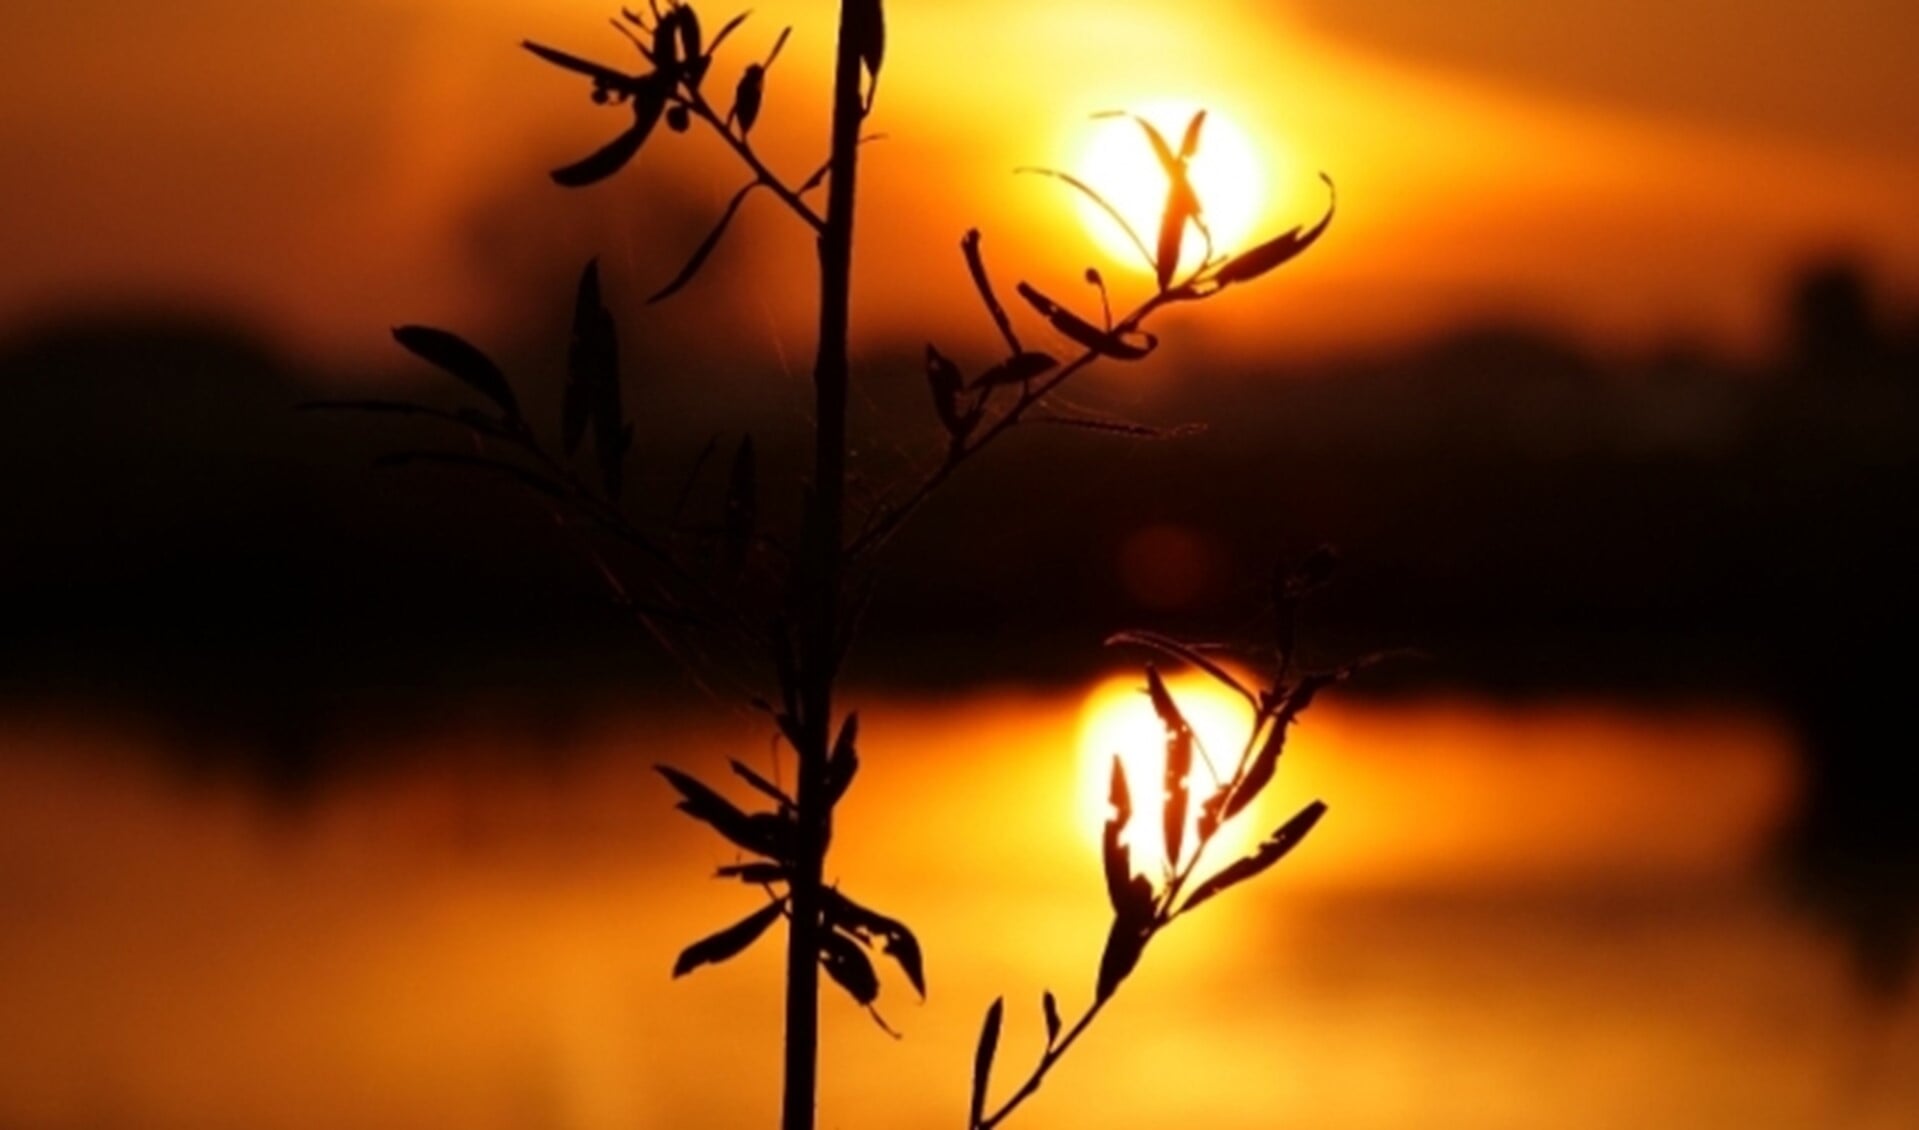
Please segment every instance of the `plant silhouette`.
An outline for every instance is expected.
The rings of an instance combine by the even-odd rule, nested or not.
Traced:
[[[400,402],[348,401],[322,407],[419,415],[465,430],[467,449],[397,452],[385,464],[442,464],[505,477],[540,496],[558,524],[575,531],[617,600],[669,648],[690,632],[717,630],[749,646],[773,691],[752,699],[797,759],[796,784],[790,791],[738,760],[730,767],[758,806],[748,810],[685,772],[659,767],[685,811],[751,858],[717,875],[760,890],[764,905],[686,948],[674,965],[675,977],[731,959],[786,922],[783,1130],[809,1130],[815,1123],[820,972],[880,1021],[878,956],[925,996],[923,947],[909,926],[822,882],[835,809],[855,781],[861,759],[859,715],[842,705],[839,680],[879,551],[949,480],[1017,425],[1041,421],[1141,435],[1163,432],[1056,408],[1053,393],[1096,362],[1139,362],[1159,345],[1147,324],[1158,312],[1258,280],[1306,251],[1325,233],[1334,213],[1233,255],[1216,248],[1186,168],[1204,140],[1205,112],[1195,113],[1174,145],[1148,120],[1134,118],[1166,179],[1165,208],[1150,241],[1129,226],[1095,188],[1059,170],[1034,169],[1087,196],[1118,221],[1155,281],[1148,297],[1115,318],[1105,280],[1092,268],[1084,275],[1102,306],[1097,320],[1022,280],[1013,290],[1068,351],[1030,347],[998,296],[975,229],[959,245],[972,283],[1006,348],[1003,359],[970,376],[931,343],[925,350],[925,379],[945,451],[920,478],[900,484],[868,513],[848,513],[849,290],[859,156],[887,52],[882,0],[844,0],[840,8],[827,159],[798,180],[775,171],[756,150],[753,133],[772,103],[774,70],[792,29],[782,29],[721,96],[711,80],[720,49],[745,33],[746,15],[735,15],[710,34],[693,5],[654,0],[644,13],[622,9],[612,23],[638,57],[635,70],[610,66],[535,42],[523,44],[538,59],[589,82],[592,101],[623,113],[620,131],[600,148],[550,175],[568,189],[600,182],[624,170],[660,132],[709,131],[734,153],[748,176],[682,267],[650,297],[658,303],[695,280],[749,197],[766,192],[818,241],[818,304],[811,472],[775,493],[800,498],[796,537],[783,536],[769,507],[752,437],[736,443],[715,521],[694,521],[685,514],[713,450],[702,455],[674,498],[633,499],[625,488],[636,442],[622,399],[620,335],[591,262],[578,283],[557,448],[526,418],[508,376],[479,349],[447,331],[409,325],[394,332],[399,345],[468,386],[488,407],[448,411]],[[1289,729],[1321,690],[1351,670],[1302,671],[1294,643],[1297,605],[1328,578],[1332,558],[1322,553],[1276,576],[1274,633],[1263,684],[1252,688],[1228,672],[1211,649],[1140,631],[1112,639],[1203,670],[1242,698],[1249,712],[1246,744],[1227,772],[1194,763],[1198,740],[1156,669],[1146,667],[1146,688],[1166,732],[1166,773],[1157,790],[1165,858],[1133,859],[1126,830],[1147,817],[1153,792],[1115,763],[1102,855],[1114,916],[1089,1006],[1067,1027],[1051,991],[1042,996],[1048,1039],[1039,1064],[997,1107],[988,1107],[1004,1002],[990,1007],[977,1050],[968,1130],[991,1130],[1028,1100],[1137,967],[1153,938],[1183,915],[1276,864],[1305,838],[1326,810],[1317,801],[1284,823],[1250,855],[1202,878],[1198,867],[1221,827],[1243,814],[1273,778]],[[1181,273],[1182,252],[1193,238],[1204,246],[1198,265]]]

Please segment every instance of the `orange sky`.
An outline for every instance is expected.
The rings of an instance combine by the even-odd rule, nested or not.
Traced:
[[[862,215],[861,324],[868,336],[958,335],[951,320],[928,312],[966,294],[954,240],[971,223],[984,226],[996,268],[1064,289],[1099,250],[1056,185],[1009,175],[1016,164],[1069,162],[1090,111],[1166,98],[1206,104],[1270,143],[1274,225],[1311,218],[1322,167],[1340,180],[1344,212],[1330,239],[1294,269],[1190,322],[1225,347],[1312,351],[1405,338],[1462,317],[1524,316],[1632,347],[1675,334],[1747,350],[1763,345],[1782,272],[1811,253],[1856,248],[1909,296],[1919,281],[1919,116],[1902,63],[1919,43],[1919,11],[1887,0],[1843,0],[1809,16],[1804,5],[1622,2],[1603,7],[1474,0],[1439,6],[1390,0],[1146,3],[894,2],[891,45]],[[0,326],[82,303],[151,301],[230,309],[332,359],[384,355],[383,328],[400,319],[473,323],[514,316],[592,253],[607,254],[616,288],[642,293],[667,276],[733,183],[709,144],[656,145],[615,183],[572,195],[546,184],[543,170],[581,155],[618,126],[575,85],[515,50],[521,35],[617,61],[624,53],[594,0],[343,0],[307,6],[200,0],[141,6],[86,0],[25,0],[12,6],[13,62],[0,80],[0,163],[8,189],[0,226]],[[753,213],[682,311],[720,319],[775,354],[805,350],[807,246],[769,207]],[[820,131],[816,89],[830,38],[824,4],[761,3],[736,44],[758,54],[786,20],[800,26],[774,78],[765,144],[783,169],[810,167]]]

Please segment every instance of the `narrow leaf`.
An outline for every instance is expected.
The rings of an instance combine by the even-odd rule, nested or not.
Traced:
[[[1154,335],[1138,331],[1133,332],[1134,339],[1099,329],[1062,306],[1027,283],[1021,281],[1017,288],[1019,294],[1058,331],[1088,349],[1119,360],[1137,360],[1149,355],[1159,342]]]
[[[782,903],[773,902],[734,924],[687,947],[679,956],[673,968],[673,977],[678,978],[703,965],[721,963],[742,952],[763,934],[769,926],[781,916]]]
[[[1334,218],[1337,204],[1336,189],[1331,179],[1321,175],[1333,195],[1323,216],[1312,228],[1302,231],[1297,228],[1244,252],[1225,263],[1213,276],[1214,281],[1221,287],[1258,278],[1297,257],[1313,245],[1325,232]]]
[[[707,49],[707,53],[709,57],[717,53],[724,43],[739,26],[747,19],[750,13],[746,12],[741,12],[725,23],[715,35]]]
[[[735,759],[729,762],[733,772],[758,792],[773,800],[783,808],[792,809],[797,807],[796,802],[782,789],[742,762]]]
[[[1319,691],[1337,680],[1341,676],[1336,673],[1307,676],[1293,686],[1274,715],[1265,739],[1224,805],[1222,821],[1229,820],[1245,809],[1271,781],[1283,752],[1290,726],[1304,710],[1310,706]]]
[[[1127,898],[1127,886],[1132,875],[1129,855],[1123,840],[1123,835],[1132,813],[1131,800],[1122,759],[1116,755],[1114,759],[1109,790],[1110,809],[1102,835],[1102,853],[1105,878],[1110,902],[1116,913],[1120,912]]]
[[[552,171],[550,175],[554,182],[564,187],[576,188],[589,186],[613,175],[625,167],[638,153],[646,141],[657,118],[652,121],[641,121],[630,127],[605,146],[579,161]]]
[[[1267,870],[1297,847],[1325,814],[1327,805],[1316,800],[1279,828],[1250,855],[1230,865],[1200,885],[1187,900],[1180,913],[1187,913],[1213,897]]]
[[[1042,1005],[1047,1034],[1047,1048],[1052,1048],[1057,1042],[1062,1030],[1062,1022],[1054,994],[1048,990],[1043,993]]]
[[[853,711],[845,718],[828,759],[826,775],[829,805],[837,805],[847,792],[858,770],[859,761],[856,747],[859,729],[859,714]]]
[[[1250,689],[1195,647],[1160,633],[1143,630],[1129,630],[1113,634],[1104,642],[1108,646],[1137,645],[1164,653],[1198,668],[1216,681],[1236,692],[1251,705],[1257,706],[1257,698]]]
[[[787,882],[789,873],[782,864],[768,862],[751,863],[725,866],[717,870],[716,877],[737,879],[746,883],[761,885]]]
[[[1181,858],[1189,799],[1188,780],[1192,770],[1195,734],[1153,665],[1146,667],[1149,695],[1166,731],[1166,750],[1164,764],[1162,821],[1168,868],[1176,869]]]
[[[977,1128],[983,1122],[991,1073],[1000,1037],[1004,1010],[1003,998],[997,998],[987,1011],[976,1049],[970,1107],[969,1128]]]
[[[1139,253],[1143,262],[1149,267],[1155,266],[1154,256],[1137,231],[1115,206],[1100,193],[1084,182],[1070,174],[1049,168],[1027,166],[1015,169],[1015,173],[1029,173],[1050,177],[1060,181],[1084,195],[1114,221]]]
[[[393,337],[402,347],[458,379],[488,398],[510,418],[519,418],[519,407],[511,386],[498,366],[484,353],[461,337],[446,331],[418,325],[407,325],[393,329]]]
[[[993,289],[981,252],[981,234],[977,228],[968,231],[961,241],[962,252],[967,264],[970,276],[981,299],[996,327],[1007,344],[1010,353],[1017,355],[1024,352],[1006,312]]]
[[[666,766],[656,766],[656,770],[681,794],[680,810],[710,826],[728,840],[744,850],[783,861],[791,858],[790,825],[776,817],[764,814],[749,816],[723,797],[687,774]]]
[[[673,295],[690,283],[719,244],[733,219],[748,196],[764,183],[757,180],[739,189],[730,200],[720,217],[676,276],[667,284],[647,299],[648,303],[657,303]]]
[[[616,70],[531,41],[523,41],[521,47],[547,62],[560,68],[592,78],[597,85],[619,91],[630,91],[638,81],[633,77]]]

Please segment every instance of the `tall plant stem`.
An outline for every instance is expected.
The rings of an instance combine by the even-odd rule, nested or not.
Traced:
[[[805,521],[802,558],[792,575],[791,606],[800,611],[800,699],[804,746],[799,752],[797,869],[791,880],[792,917],[788,936],[782,1130],[814,1130],[817,1101],[819,972],[824,858],[830,838],[831,802],[826,774],[840,655],[839,608],[842,584],[851,267],[859,133],[862,121],[861,62],[850,21],[843,4],[836,51],[827,209],[818,244],[820,271],[820,317],[814,378],[816,395],[814,482]]]

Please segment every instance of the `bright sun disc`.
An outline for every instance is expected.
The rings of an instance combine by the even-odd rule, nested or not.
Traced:
[[[1265,204],[1267,171],[1256,146],[1232,120],[1209,108],[1197,150],[1189,166],[1189,178],[1200,201],[1203,217],[1219,250],[1244,249],[1254,232]],[[1154,245],[1167,193],[1167,179],[1143,130],[1131,116],[1098,118],[1094,121],[1072,173],[1106,198],[1151,250]],[[1138,250],[1104,210],[1082,197],[1078,204],[1089,232],[1111,258],[1146,272]],[[1138,110],[1176,149],[1196,106],[1163,101]],[[1190,228],[1181,255],[1181,273],[1198,266],[1205,242]]]
[[[1136,864],[1155,876],[1165,851],[1160,812],[1165,760],[1165,729],[1153,709],[1140,675],[1105,680],[1089,695],[1080,717],[1080,826],[1091,840],[1098,843],[1109,811],[1108,796],[1112,759],[1116,754],[1125,766],[1136,815],[1126,835]],[[1246,739],[1252,715],[1245,701],[1201,673],[1180,671],[1166,676],[1167,686],[1195,733],[1204,756],[1197,757],[1189,786],[1194,797],[1206,796],[1215,785],[1207,760],[1223,775],[1230,773]],[[1221,830],[1218,846],[1227,853],[1245,853],[1259,837],[1251,821],[1241,819]],[[1189,806],[1186,841],[1193,844],[1199,805],[1197,799]]]

